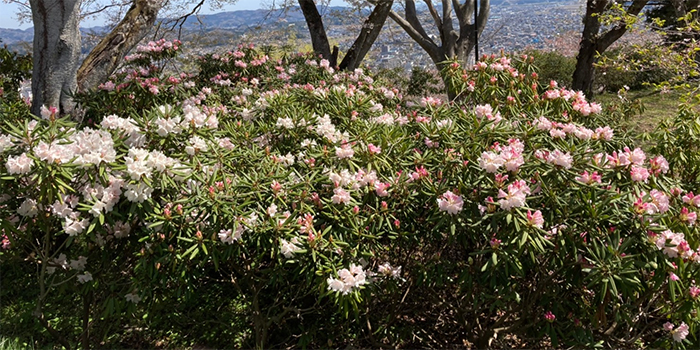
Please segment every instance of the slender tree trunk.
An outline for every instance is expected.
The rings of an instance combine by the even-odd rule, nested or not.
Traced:
[[[584,27],[578,53],[576,67],[573,76],[572,88],[575,90],[581,90],[590,99],[593,95],[592,87],[594,79],[595,71],[594,65],[597,60],[597,55],[601,54],[624,34],[627,32],[627,24],[621,21],[609,27],[607,31],[600,33],[601,24],[597,15],[602,14],[608,7],[611,2],[610,0],[587,0],[587,5],[584,20]],[[650,0],[633,0],[626,6],[626,11],[628,15],[637,16]]]
[[[298,0],[299,5],[306,20],[310,35],[311,35],[312,45],[315,53],[323,58],[330,60],[332,59],[330,46],[326,32],[323,23],[322,18],[313,0]],[[336,67],[336,62],[330,62],[332,67]]]
[[[368,18],[364,23],[361,31],[359,35],[348,52],[343,59],[339,66],[339,70],[353,70],[357,68],[364,58],[372,46],[379,34],[391,10],[393,4],[393,0],[385,0],[376,4],[372,12]]]
[[[77,88],[76,76],[79,60],[81,39],[79,29],[79,22],[80,0],[30,0],[34,27],[32,87],[33,100],[31,109],[32,113],[38,116],[42,106],[49,106],[58,107],[62,114],[71,113],[75,106],[70,96]]]
[[[596,15],[602,13],[608,6],[608,0],[587,0],[587,5],[584,20],[584,28],[582,34],[582,38],[579,45],[579,51],[575,70],[573,76],[572,89],[583,91],[588,98],[592,97],[592,86],[595,72],[594,67],[598,53],[598,47],[596,42],[598,39],[601,23]]]
[[[589,98],[593,96],[593,82],[595,73],[595,69],[594,65],[596,61],[597,52],[595,44],[587,40],[581,40],[579,52],[577,58],[576,65],[573,77],[572,89],[583,91],[585,95]]]
[[[106,81],[122,61],[124,56],[141,40],[152,27],[157,18],[158,12],[162,6],[162,1],[134,0],[130,8],[119,24],[106,36],[96,46],[88,55],[78,70],[77,77],[78,88],[81,92],[93,89]]]

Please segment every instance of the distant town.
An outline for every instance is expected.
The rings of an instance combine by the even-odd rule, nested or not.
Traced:
[[[253,42],[257,45],[269,45],[291,51],[311,50],[309,34],[303,17],[298,9],[292,8],[285,11],[256,10],[234,11],[189,17],[183,24],[174,27],[169,36],[178,35],[198,53],[220,51],[239,43]],[[584,3],[580,0],[507,0],[492,2],[489,21],[479,41],[480,53],[517,52],[527,49],[551,49],[554,41],[557,37],[581,31]],[[382,32],[365,61],[367,65],[379,68],[402,68],[409,71],[413,66],[432,67],[432,62],[425,52],[394,22],[388,19]],[[362,13],[352,12],[349,8],[327,8],[325,22],[328,37],[342,52],[351,46],[363,20]],[[0,28],[0,41],[18,51],[29,51],[33,30],[5,29]],[[98,42],[100,35],[110,29],[107,27],[83,28],[83,51],[85,55]],[[434,22],[427,10],[419,8],[419,15],[426,30],[430,33]],[[437,31],[433,30],[437,41]]]

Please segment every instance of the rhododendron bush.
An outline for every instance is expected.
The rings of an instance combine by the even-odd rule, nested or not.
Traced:
[[[697,345],[700,250],[696,222],[700,197],[678,178],[672,176],[664,154],[647,154],[614,126],[621,110],[588,102],[582,93],[551,85],[540,86],[530,57],[487,57],[468,70],[455,63],[446,67],[458,97],[455,103],[429,97],[411,101],[361,70],[337,73],[326,61],[301,54],[275,61],[249,47],[199,58],[199,72],[171,75],[155,66],[157,44],[176,51],[178,44],[155,43],[98,91],[80,98],[87,103],[91,125],[82,127],[57,117],[50,108],[22,125],[4,125],[0,138],[2,199],[3,257],[25,258],[38,280],[37,315],[51,332],[72,334],[68,326],[49,323],[52,310],[42,304],[53,293],[89,300],[96,319],[128,321],[138,315],[173,312],[163,305],[175,295],[196,299],[206,282],[232,286],[226,298],[241,300],[250,346],[448,346],[458,344],[524,346],[647,346],[672,348]]]

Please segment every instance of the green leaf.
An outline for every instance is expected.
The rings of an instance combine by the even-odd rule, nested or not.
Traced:
[[[198,252],[199,248],[198,249],[199,244],[192,245],[189,249],[184,252],[183,256],[185,256],[191,253],[190,260],[195,257]]]
[[[88,228],[89,229],[85,232],[89,234],[90,233],[95,229],[97,223],[95,222],[97,221],[92,221]]]
[[[518,248],[522,248],[522,247],[527,241],[529,237],[527,230],[525,230],[521,236],[521,237],[518,243]]]

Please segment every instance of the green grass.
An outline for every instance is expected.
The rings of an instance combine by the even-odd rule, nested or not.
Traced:
[[[19,350],[34,349],[33,344],[24,343],[17,339],[6,338],[0,335],[0,350]]]
[[[682,95],[680,92],[674,91],[665,94],[652,90],[629,91],[627,98],[631,100],[641,99],[643,107],[643,113],[633,116],[622,125],[639,134],[650,132],[654,130],[662,120],[675,116],[678,111],[679,102]],[[610,93],[606,93],[594,97],[595,100],[605,104],[620,100],[617,94]]]

